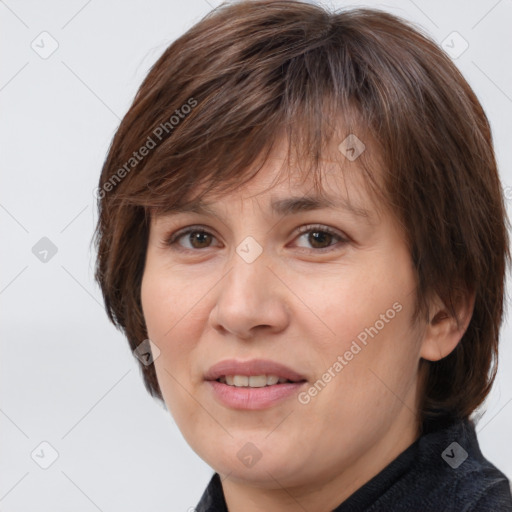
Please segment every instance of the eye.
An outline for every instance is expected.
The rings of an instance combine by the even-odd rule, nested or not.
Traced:
[[[329,227],[320,225],[307,225],[299,228],[299,239],[304,237],[304,235],[308,235],[306,238],[307,242],[311,244],[313,248],[318,250],[315,252],[329,250],[333,247],[332,240],[336,239],[343,245],[349,242],[347,238]]]
[[[208,248],[208,243],[211,239],[213,235],[200,226],[192,226],[170,234],[164,241],[164,246],[173,247],[180,245],[176,250],[188,250]],[[191,247],[184,247],[177,243],[179,240],[185,237],[185,235],[189,235],[186,239],[191,245]]]
[[[164,246],[174,248],[179,251],[192,251],[195,249],[207,249],[211,242],[212,238],[216,238],[201,226],[192,226],[170,234],[164,239]],[[333,239],[343,245],[349,242],[347,238],[327,226],[317,225],[306,225],[298,229],[299,239],[304,237],[304,235],[309,235],[306,239],[316,251],[313,252],[321,252],[329,249],[334,246]],[[182,244],[178,242],[182,239],[186,240],[190,244],[187,248]]]

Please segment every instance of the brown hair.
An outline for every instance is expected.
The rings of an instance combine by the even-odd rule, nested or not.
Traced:
[[[150,70],[115,135],[102,170],[98,192],[99,221],[94,235],[98,254],[95,277],[101,288],[109,319],[125,333],[133,351],[147,336],[140,295],[151,215],[178,207],[201,183],[205,191],[230,192],[250,180],[263,165],[277,136],[284,129],[301,162],[308,162],[315,171],[338,118],[343,120],[345,134],[356,133],[359,139],[373,142],[378,151],[383,181],[382,194],[405,233],[417,276],[416,315],[428,318],[427,298],[436,292],[454,315],[457,302],[469,289],[476,293],[473,315],[462,340],[446,358],[429,363],[424,399],[419,412],[423,420],[440,416],[467,417],[488,395],[497,371],[499,329],[502,321],[506,264],[510,258],[506,216],[488,119],[470,86],[452,62],[428,35],[408,22],[383,11],[363,8],[331,12],[320,6],[296,1],[254,0],[221,5],[171,44]],[[149,393],[163,400],[153,365],[139,364]],[[364,163],[365,176],[375,185],[373,174]]]

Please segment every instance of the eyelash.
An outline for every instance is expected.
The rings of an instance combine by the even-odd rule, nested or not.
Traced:
[[[189,227],[170,234],[164,240],[164,247],[178,247],[174,250],[185,252],[197,252],[203,250],[210,248],[209,247],[201,249],[191,249],[180,247],[177,242],[186,235],[193,233],[199,233],[213,236],[210,232],[206,231],[203,226],[191,226]],[[298,229],[297,237],[310,232],[315,232],[326,233],[333,236],[339,240],[343,245],[349,242],[348,238],[341,235],[329,227],[321,225],[306,225]],[[314,252],[327,252],[333,249],[337,244],[334,244],[327,247],[318,249],[309,249]],[[308,251],[308,249],[302,248],[301,249]]]

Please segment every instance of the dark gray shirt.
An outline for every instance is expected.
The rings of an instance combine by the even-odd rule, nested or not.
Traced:
[[[424,431],[422,435],[378,474],[342,502],[333,512],[512,512],[512,501],[510,483],[504,474],[483,457],[479,447],[473,422],[469,420],[457,420],[431,427],[424,426]],[[198,512],[228,512],[219,475],[215,472],[195,509]]]

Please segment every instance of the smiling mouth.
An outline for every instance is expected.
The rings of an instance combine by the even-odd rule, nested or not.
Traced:
[[[295,381],[274,375],[259,375],[255,376],[237,375],[228,375],[219,377],[216,381],[233,387],[254,388],[258,388],[290,383],[300,383],[305,382],[305,380]]]
[[[261,410],[277,406],[285,400],[290,400],[308,381],[305,376],[279,363],[269,360],[254,359],[249,361],[225,360],[214,365],[205,375],[205,381],[209,383],[209,388],[218,402],[224,407],[235,410]]]
[[[230,359],[226,359],[216,363],[205,372],[204,379],[216,385],[218,390],[235,391],[236,389],[243,390],[262,388],[268,388],[273,391],[280,390],[280,392],[286,389],[293,389],[307,381],[306,376],[293,369],[278,362],[268,359],[254,359],[248,360]]]

